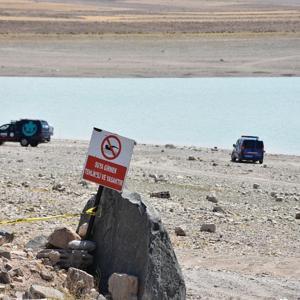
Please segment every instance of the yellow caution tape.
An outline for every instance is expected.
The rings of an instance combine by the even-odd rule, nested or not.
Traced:
[[[30,222],[43,221],[52,219],[63,218],[68,218],[77,217],[86,214],[86,215],[95,216],[96,214],[96,207],[92,207],[84,212],[85,213],[64,214],[52,216],[39,217],[25,218],[21,218],[13,220],[0,220],[0,225],[5,224],[14,224],[24,222]]]

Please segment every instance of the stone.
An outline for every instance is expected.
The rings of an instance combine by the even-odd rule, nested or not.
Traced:
[[[167,144],[166,143],[165,148],[170,149],[177,149],[175,148],[177,147],[172,144]]]
[[[25,244],[25,248],[28,249],[36,250],[41,249],[46,247],[48,240],[46,236],[44,235],[40,235],[35,237],[34,238]]]
[[[259,189],[260,185],[256,183],[253,184],[253,189]]]
[[[298,212],[297,214],[296,212],[295,219],[300,219],[300,213]]]
[[[178,236],[186,236],[186,233],[183,228],[179,227],[175,227],[174,231],[175,229],[175,234]]]
[[[0,257],[3,257],[7,259],[11,259],[11,253],[9,251],[3,250],[0,249]]]
[[[167,180],[164,175],[149,174],[149,177],[154,179],[154,181],[155,183],[160,182],[167,182]]]
[[[66,188],[60,183],[56,183],[58,184],[54,184],[52,188],[52,190],[62,192],[66,190]]]
[[[218,201],[215,195],[207,195],[206,198],[209,202],[216,203],[218,203]]]
[[[202,224],[200,230],[202,231],[214,233],[216,230],[216,225],[214,224]]]
[[[84,240],[78,241],[80,240],[74,240],[70,242],[69,243],[68,245],[69,249],[78,250],[86,250],[87,252],[91,252],[95,250],[96,248],[96,243],[92,241]]]
[[[0,283],[7,284],[11,283],[11,279],[9,273],[5,270],[1,270],[0,273]]]
[[[163,191],[161,192],[156,192],[150,193],[150,197],[161,198],[169,199],[170,198],[170,194],[169,191]]]
[[[277,197],[277,193],[273,191],[270,193],[271,197],[275,197],[276,198]]]
[[[26,292],[25,297],[25,299],[54,299],[63,300],[64,298],[64,294],[58,290],[53,288],[39,285],[35,284],[32,284],[28,292]]]
[[[75,232],[71,229],[66,227],[62,227],[60,228],[56,228],[52,234],[48,237],[48,243],[55,247],[64,249],[68,249],[68,243],[73,240],[81,240],[81,237]]]
[[[108,283],[109,288],[108,288],[110,293],[111,293],[113,300],[137,300],[138,284],[138,278],[134,276],[132,276],[125,274],[113,273],[110,277]]]
[[[44,270],[40,272],[40,274],[41,278],[47,281],[51,281],[55,278],[54,277],[50,272]]]
[[[85,223],[81,225],[78,229],[78,234],[79,234],[81,238],[85,238],[86,236],[87,231],[88,227],[88,223]]]
[[[190,161],[195,161],[197,159],[193,156],[189,156],[187,160]]]
[[[106,294],[108,290],[108,280],[113,273],[117,273],[132,274],[137,277],[139,282],[138,297],[139,300],[174,300],[185,299],[186,291],[184,279],[168,234],[162,223],[158,214],[144,198],[143,200],[139,194],[125,191],[121,194],[113,190],[104,188],[98,209],[99,215],[96,216],[94,226],[91,235],[91,240],[95,241],[97,245],[94,256],[93,273],[96,274],[101,270],[100,283],[100,292]],[[84,211],[94,206],[95,197],[92,197],[83,210]],[[79,226],[88,220],[88,216],[82,215]]]
[[[76,296],[76,299],[82,298],[81,297],[86,294],[89,294],[92,288],[93,290],[94,286],[94,277],[86,272],[79,269],[74,268],[70,267],[68,271],[66,280],[65,285],[69,290],[72,295]]]
[[[6,243],[10,243],[12,242],[14,238],[14,234],[3,230],[0,230],[0,246],[1,246]]]
[[[220,213],[224,214],[225,212],[225,210],[220,206],[214,206],[212,211],[216,213]]]
[[[274,199],[278,202],[283,202],[284,198],[283,200],[283,197],[277,197]]]
[[[54,266],[56,265],[62,268],[66,268],[73,267],[81,269],[86,269],[91,265],[93,264],[93,256],[87,253],[89,252],[82,250],[75,250],[67,249],[69,250],[59,249],[46,249],[37,253],[37,258],[43,259],[47,259],[49,260],[51,265]]]

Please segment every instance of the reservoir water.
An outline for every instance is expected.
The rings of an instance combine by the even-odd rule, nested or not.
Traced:
[[[36,78],[0,77],[0,125],[21,118],[43,118],[54,126],[55,138],[89,139],[94,126],[135,139],[136,142],[201,146],[206,147],[218,146],[229,149],[241,134],[257,135],[264,140],[266,151],[274,153],[300,154],[300,78],[225,78],[127,79],[75,78]]]

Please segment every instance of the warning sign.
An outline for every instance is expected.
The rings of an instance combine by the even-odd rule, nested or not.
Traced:
[[[123,188],[124,183],[132,155],[134,144],[133,140],[99,129],[94,128],[89,146],[87,158],[83,174],[83,179],[94,182],[98,184],[121,192]]]

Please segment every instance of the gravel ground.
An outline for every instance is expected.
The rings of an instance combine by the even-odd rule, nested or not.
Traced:
[[[135,148],[127,183],[127,188],[140,193],[159,211],[163,222],[168,230],[186,280],[188,299],[227,299],[231,298],[248,299],[299,299],[300,291],[300,247],[299,232],[300,220],[296,219],[296,214],[300,212],[300,157],[267,153],[263,165],[244,163],[231,163],[229,150],[188,147],[178,147],[171,145],[139,145]],[[36,148],[23,148],[16,144],[8,143],[0,146],[0,161],[1,169],[0,186],[1,220],[73,213],[80,213],[87,200],[97,189],[93,183],[86,184],[80,179],[88,145],[86,141],[55,140],[48,144],[40,145]],[[13,255],[9,263],[22,268],[23,274],[19,280],[1,288],[0,292],[13,297],[17,292],[27,290],[32,283],[39,283],[60,289],[66,275],[64,271],[59,271],[42,265],[40,261],[35,259],[35,250],[26,250],[25,243],[40,235],[49,235],[56,226],[66,225],[75,229],[78,221],[77,217],[73,218],[1,225],[1,229],[16,233],[14,241],[0,247]],[[150,197],[150,192],[169,191],[172,198],[166,199]],[[200,231],[201,224],[213,224],[217,227],[214,233]],[[53,279],[47,282],[40,275],[44,270],[53,274]],[[181,227],[187,236],[177,236],[174,231],[175,227]],[[56,190],[57,184],[61,185],[62,189]]]

